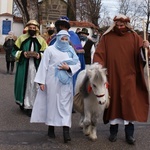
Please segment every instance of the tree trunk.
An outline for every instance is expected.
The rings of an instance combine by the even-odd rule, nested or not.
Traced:
[[[76,21],[76,0],[68,0],[67,13],[67,17],[68,15],[69,20],[74,21]]]
[[[22,14],[23,20],[23,24],[26,25],[26,23],[30,20],[35,20],[39,22],[38,13],[38,0],[14,0],[15,4],[17,5],[19,9],[21,14]]]

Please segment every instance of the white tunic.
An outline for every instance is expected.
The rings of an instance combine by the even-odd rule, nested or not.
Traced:
[[[36,70],[34,62],[34,58],[31,57],[29,60],[28,71],[27,76],[27,80],[26,89],[24,101],[24,108],[27,109],[32,109],[33,107],[34,101],[37,93],[37,89],[38,89],[37,83],[34,83],[34,79],[36,74]],[[31,51],[35,50],[34,49],[34,44],[32,43],[31,47]]]
[[[72,113],[73,97],[73,87],[72,82],[69,84],[62,84],[56,76],[55,78],[55,68],[57,64],[65,60],[69,59],[68,53],[66,52],[62,52],[58,50],[53,46],[54,45],[48,47],[45,51],[42,59],[40,64],[35,78],[35,82],[43,84],[45,84],[46,87],[44,91],[41,91],[40,88],[39,88],[35,101],[33,108],[30,123],[36,122],[45,123],[46,125],[59,126],[66,126],[71,127],[71,117]],[[75,65],[71,65],[69,66],[71,70],[72,74],[71,73],[72,77],[80,68],[80,62],[78,61],[79,62]]]

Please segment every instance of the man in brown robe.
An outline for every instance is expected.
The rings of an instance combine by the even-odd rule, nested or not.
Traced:
[[[105,110],[104,115],[104,123],[110,123],[110,135],[109,140],[114,143],[117,139],[118,125],[122,123],[125,125],[125,130],[126,142],[129,144],[134,144],[135,140],[133,136],[134,130],[134,121],[142,122],[146,122],[148,118],[149,105],[148,94],[148,90],[145,82],[143,69],[144,65],[141,55],[141,48],[148,48],[150,42],[146,41],[143,42],[141,37],[131,28],[130,23],[130,19],[123,15],[119,15],[114,18],[114,22],[112,26],[104,33],[97,47],[96,51],[94,55],[94,62],[97,62],[103,65],[103,67],[106,67],[108,72],[109,89],[110,99],[110,104],[109,108]]]

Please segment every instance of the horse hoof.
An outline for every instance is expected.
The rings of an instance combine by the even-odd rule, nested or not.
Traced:
[[[83,128],[83,123],[79,124],[79,126],[82,130]]]
[[[94,142],[97,140],[97,137],[94,138],[89,136],[89,139]]]
[[[83,132],[85,136],[89,136],[90,134],[90,132],[86,131],[83,129]]]
[[[81,130],[82,128],[83,130],[83,126],[79,126]]]
[[[88,133],[84,133],[85,136],[89,136],[89,134]]]

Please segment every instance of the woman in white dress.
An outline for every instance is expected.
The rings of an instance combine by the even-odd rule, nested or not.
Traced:
[[[56,41],[53,45],[48,47],[45,51],[40,64],[34,81],[39,84],[39,89],[34,104],[30,122],[33,123],[44,123],[49,126],[48,131],[48,136],[55,139],[54,126],[63,126],[63,132],[64,142],[66,143],[71,140],[69,133],[69,129],[71,126],[71,120],[73,100],[73,90],[72,77],[80,68],[80,62],[73,48],[69,44],[69,38],[70,36],[67,31],[63,30],[62,30],[57,34]]]

